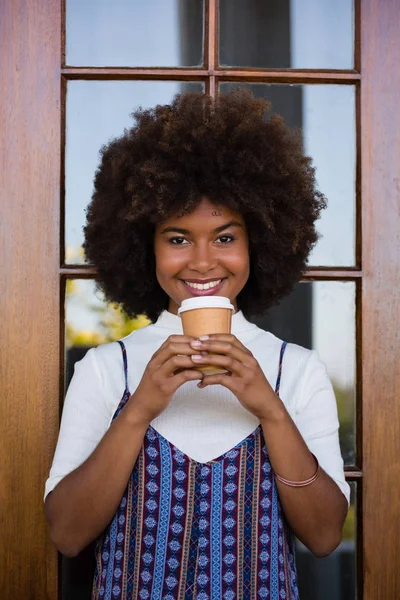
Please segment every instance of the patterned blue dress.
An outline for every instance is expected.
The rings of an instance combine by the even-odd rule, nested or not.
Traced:
[[[294,600],[298,597],[293,535],[284,518],[261,426],[234,447],[214,460],[204,463],[195,461],[172,444],[150,425],[141,450],[114,518],[97,543],[96,556],[96,569],[91,600],[253,600],[257,599]],[[125,375],[125,391],[114,417],[118,415],[129,399],[126,352],[123,343],[119,342],[122,350]],[[279,393],[282,364],[286,344],[282,343],[278,376],[275,391]]]

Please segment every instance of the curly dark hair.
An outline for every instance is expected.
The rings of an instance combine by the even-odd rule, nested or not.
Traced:
[[[266,100],[255,98],[250,91],[239,89],[214,99],[202,93],[188,93],[177,95],[170,105],[159,105],[149,110],[139,109],[132,114],[136,123],[121,136],[101,148],[101,164],[95,174],[94,192],[87,211],[84,248],[87,260],[97,267],[97,283],[108,301],[120,304],[129,316],[145,314],[154,322],[168,305],[168,297],[156,280],[153,243],[155,225],[176,214],[188,214],[194,210],[203,197],[240,213],[248,227],[250,259],[250,277],[236,300],[245,316],[260,315],[290,292],[305,268],[308,255],[318,238],[314,223],[326,205],[325,196],[316,189],[314,169],[310,158],[303,154],[301,131],[289,129],[278,114],[266,120],[265,113],[271,107]]]

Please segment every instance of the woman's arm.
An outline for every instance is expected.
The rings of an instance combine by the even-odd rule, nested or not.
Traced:
[[[114,421],[95,450],[85,462],[64,478],[46,498],[45,510],[50,528],[50,536],[59,551],[66,556],[75,556],[102,532],[112,518],[119,504],[142,445],[148,425],[146,419],[130,407],[129,411],[124,409]]]
[[[348,508],[347,501],[335,481],[321,469],[319,476],[312,484],[304,487],[294,488],[277,481],[280,500],[287,520],[296,535],[315,555],[320,557],[329,555],[340,543],[342,535],[342,529]],[[271,464],[275,472],[286,479],[294,481],[303,481],[313,476],[316,470],[315,460],[282,402],[278,401],[276,405],[276,410],[271,412],[268,418],[261,419],[261,423]]]

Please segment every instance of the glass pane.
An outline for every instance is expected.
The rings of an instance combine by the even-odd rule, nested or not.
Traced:
[[[220,0],[220,17],[219,21],[220,43],[220,65],[225,66],[263,68],[352,69],[354,50],[354,8],[352,0],[281,0],[277,2],[273,0]]]
[[[320,358],[326,364],[328,375],[334,388],[338,408],[340,427],[339,431],[341,450],[345,465],[350,466],[355,465],[356,431],[355,398],[356,382],[355,308],[355,286],[354,282],[319,281],[301,283],[297,285],[291,295],[284,299],[279,306],[272,308],[267,315],[254,319],[258,326],[273,333],[283,340],[316,350]]]
[[[310,255],[309,266],[353,266],[355,262],[355,204],[356,150],[355,111],[355,90],[353,86],[343,85],[293,85],[263,84],[241,84],[225,83],[220,85],[222,93],[238,87],[248,87],[255,95],[266,99],[272,103],[272,112],[281,114],[289,126],[302,129],[305,152],[313,158],[318,188],[324,193],[328,201],[328,206],[317,223],[317,230],[322,236]]]
[[[94,174],[99,162],[99,151],[102,145],[112,138],[121,135],[124,129],[134,124],[130,115],[136,107],[150,108],[158,104],[168,104],[176,93],[187,91],[203,92],[204,88],[203,83],[171,81],[83,81],[77,80],[68,82],[66,112],[65,197],[65,229],[66,263],[78,264],[84,262],[81,246],[83,239],[83,228],[85,221],[85,209],[91,199]]]
[[[67,65],[104,67],[111,66],[139,67],[143,66],[158,67],[201,66],[203,61],[203,20],[204,4],[202,0],[149,0],[145,2],[141,0],[85,0],[66,0],[66,61]]]
[[[315,558],[312,554],[301,542],[297,541],[296,559],[298,574],[299,593],[301,600],[356,600],[356,594],[356,504],[357,486],[355,482],[351,482],[351,503],[344,527],[342,542],[332,554],[325,558]]]
[[[97,291],[95,281],[88,279],[72,280],[67,280],[65,303],[65,319],[66,323],[65,336],[66,364],[66,387],[68,385],[73,373],[74,364],[84,356],[89,348],[105,343],[111,342],[126,336],[132,331],[147,325],[150,321],[144,316],[131,320],[120,308],[105,302],[102,292]]]

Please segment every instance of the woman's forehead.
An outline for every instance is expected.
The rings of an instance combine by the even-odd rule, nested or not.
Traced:
[[[161,224],[163,225],[167,225],[171,223],[178,224],[181,228],[186,223],[198,224],[202,223],[211,222],[213,225],[217,221],[225,221],[234,220],[243,223],[243,219],[238,212],[226,206],[212,202],[206,198],[203,198],[199,203],[194,210],[190,212],[178,213],[172,215]]]

